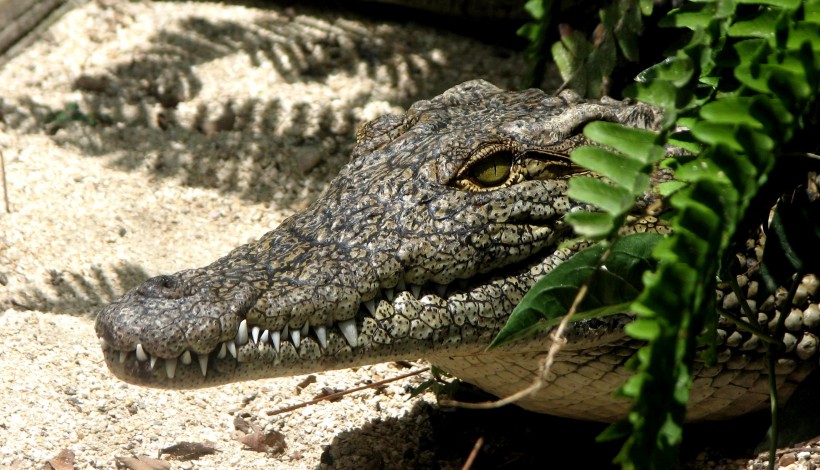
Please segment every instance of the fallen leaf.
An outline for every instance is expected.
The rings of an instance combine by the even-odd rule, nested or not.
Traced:
[[[307,376],[304,380],[297,384],[297,388],[301,390],[314,383],[318,380],[317,379],[315,375],[312,374]]]
[[[154,459],[146,456],[140,456],[136,457],[115,457],[117,464],[131,470],[170,470],[171,467],[170,463],[158,459]]]
[[[234,419],[234,428],[246,434],[247,434],[253,431],[252,425],[240,415],[237,415]]]
[[[54,470],[74,470],[74,463],[75,455],[71,450],[63,449],[58,455],[48,460],[49,461],[42,467],[47,470],[53,469]]]
[[[264,433],[258,425],[250,423],[253,432],[244,436],[236,438],[236,440],[253,450],[259,452],[263,452],[271,454],[280,454],[287,448],[284,435],[280,432],[274,430]]]
[[[160,452],[160,456],[166,454],[178,460],[194,460],[206,455],[210,455],[218,452],[213,443],[206,440],[204,443],[188,442],[183,442],[164,448]]]

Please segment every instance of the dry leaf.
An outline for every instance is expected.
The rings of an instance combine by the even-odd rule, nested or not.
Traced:
[[[154,459],[146,456],[140,456],[138,457],[115,457],[117,464],[125,467],[131,470],[170,470],[171,467],[170,463],[158,459]]]
[[[287,447],[283,433],[273,430],[266,433],[262,432],[261,428],[257,425],[250,423],[251,428],[253,432],[244,436],[235,439],[253,450],[259,452],[263,452],[271,454],[278,454],[283,452]]]
[[[234,419],[234,428],[246,434],[247,434],[253,431],[252,425],[246,420],[241,416],[237,415]]]
[[[218,452],[213,443],[206,440],[204,443],[188,442],[182,442],[165,448],[160,451],[160,456],[166,454],[178,460],[194,460],[206,455],[210,455]]]
[[[46,464],[43,467],[44,469],[49,470],[51,469],[56,470],[74,470],[74,462],[75,456],[73,452],[67,449],[63,449],[58,455],[48,460]]]
[[[312,374],[307,376],[304,380],[297,384],[297,389],[301,390],[305,388],[311,384],[316,383],[317,379],[315,375]]]

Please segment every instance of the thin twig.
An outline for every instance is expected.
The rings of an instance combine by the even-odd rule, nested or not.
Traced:
[[[430,370],[429,366],[421,369],[402,375],[346,390],[320,397],[309,401],[303,402],[290,406],[267,412],[267,415],[272,416],[288,412],[318,403],[322,401],[331,400],[341,397],[348,394],[370,388],[375,388],[385,384],[413,376],[415,376]]]
[[[4,154],[0,148],[0,174],[2,174],[2,182],[4,198],[5,209],[6,213],[10,213],[10,207],[8,195],[6,177],[6,173],[4,159]]]
[[[761,328],[752,323],[745,321],[734,314],[721,308],[718,308],[718,313],[734,324],[738,330],[744,331],[752,334],[758,337],[763,342],[777,346],[782,345],[782,341],[779,341],[770,334],[766,332]]]
[[[484,439],[482,435],[476,441],[473,448],[470,453],[461,470],[470,470],[476,458],[479,451],[483,444]]]

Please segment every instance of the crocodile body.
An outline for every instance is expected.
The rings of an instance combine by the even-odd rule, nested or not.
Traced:
[[[590,120],[607,120],[647,129],[658,128],[659,111],[645,105],[609,100],[588,103],[569,91],[553,98],[536,89],[509,93],[481,80],[457,85],[436,98],[416,103],[403,115],[386,115],[361,127],[351,161],[317,201],[253,243],[238,248],[206,267],[152,278],[103,309],[95,322],[108,366],[119,377],[131,383],[164,388],[193,388],[251,379],[301,374],[392,360],[428,359],[456,376],[497,395],[507,395],[530,384],[550,343],[545,335],[487,352],[486,347],[505,322],[516,304],[536,280],[574,253],[557,245],[573,235],[561,219],[567,212],[593,209],[566,197],[567,181],[580,172],[565,155],[585,141],[579,130]],[[574,323],[552,372],[548,386],[518,404],[534,411],[587,420],[614,421],[625,415],[628,403],[610,394],[628,375],[623,366],[638,345],[623,333],[628,315]],[[689,419],[725,419],[767,406],[766,346],[721,320],[719,360],[713,368],[696,364]],[[816,301],[817,277],[805,276],[787,333],[787,352],[778,360],[777,377],[784,397],[816,366],[820,311]],[[753,237],[739,260],[749,271],[738,280],[754,302],[762,324],[773,320],[778,299],[760,294],[754,277],[760,240]],[[727,310],[739,310],[729,294],[720,301]],[[653,231],[651,216],[637,227]]]

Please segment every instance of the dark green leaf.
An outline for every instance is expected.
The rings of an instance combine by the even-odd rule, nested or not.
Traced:
[[[677,92],[678,90],[674,85],[666,81],[651,81],[644,83],[635,83],[631,85],[625,90],[624,94],[639,101],[651,104],[664,109],[671,113],[676,109]]]
[[[627,236],[618,240],[612,245],[610,253],[604,264],[606,269],[597,268],[606,246],[602,244],[595,245],[580,252],[558,266],[535,284],[516,307],[506,325],[491,344],[491,348],[518,337],[519,333],[532,327],[540,321],[559,318],[566,314],[583,284],[589,280],[589,291],[576,313],[583,314],[595,310],[600,314],[613,314],[612,306],[619,310],[633,300],[642,289],[642,272],[655,267],[650,253],[663,236],[653,233],[641,233]]]
[[[571,155],[571,159],[576,163],[599,174],[604,175],[617,184],[627,189],[634,195],[639,195],[647,189],[649,184],[649,177],[644,172],[647,166],[645,163],[632,159],[627,155],[617,154],[599,147],[586,146],[574,150]]]
[[[599,239],[608,236],[610,232],[617,227],[615,219],[612,215],[600,212],[574,212],[565,216],[565,220],[570,223],[577,234],[592,239]]]
[[[762,129],[763,125],[760,121],[754,118],[750,111],[753,103],[753,98],[749,97],[731,97],[710,102],[700,109],[700,114],[702,118],[717,124],[745,124],[755,129]]]
[[[638,159],[645,164],[650,164],[659,160],[664,154],[662,147],[656,145],[655,142],[658,136],[655,132],[628,127],[620,124],[601,121],[595,121],[586,125],[584,129],[584,135],[596,142]]]
[[[571,198],[580,201],[589,203],[594,205],[613,215],[619,214],[631,208],[633,201],[633,194],[626,189],[620,186],[615,186],[607,183],[598,178],[586,176],[578,176],[570,180],[567,195]]]
[[[693,3],[686,3],[680,8],[670,11],[659,23],[660,26],[669,27],[682,27],[692,29],[706,28],[716,15],[717,11],[715,5],[711,3]]]
[[[694,71],[694,67],[690,58],[684,55],[677,55],[679,56],[669,58],[644,70],[637,76],[636,81],[641,82],[647,82],[653,80],[663,80],[668,81],[673,85],[677,87],[683,86],[690,81]]]
[[[769,5],[775,6],[788,9],[796,9],[799,5],[801,0],[734,0],[738,3],[760,4]]]
[[[529,0],[525,3],[524,8],[534,19],[538,20],[543,18],[546,12],[544,6],[544,2],[541,0]]]
[[[750,17],[735,23],[729,28],[728,35],[736,37],[756,37],[769,39],[774,38],[775,32],[775,28],[781,12],[779,10],[765,9],[761,9]]]

